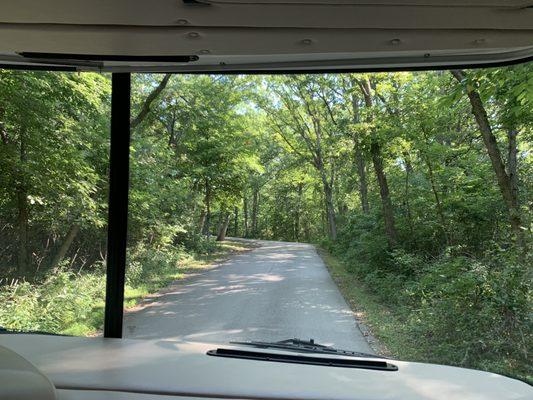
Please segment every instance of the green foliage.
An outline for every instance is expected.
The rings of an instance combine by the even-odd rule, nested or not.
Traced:
[[[235,236],[320,243],[341,257],[346,267],[342,279],[363,284],[381,306],[391,308],[402,323],[401,332],[411,331],[418,359],[528,375],[526,350],[531,347],[529,251],[531,245],[533,102],[531,63],[511,67],[466,71],[460,82],[448,72],[258,76],[173,75],[132,134],[129,208],[127,295],[128,304],[179,277],[196,256],[208,257],[220,250],[212,236],[224,232]],[[103,294],[102,265],[105,259],[109,137],[110,79],[104,74],[0,71],[0,324],[11,328],[85,334],[101,326]],[[510,210],[499,182],[465,90],[475,90],[480,96],[509,181],[516,195],[516,209]],[[142,110],[148,96],[161,83],[160,75],[134,75],[132,105],[134,117]],[[520,226],[511,229],[510,217],[519,216]]]
[[[403,321],[404,329],[410,337],[409,342],[413,349],[409,356],[421,361],[441,363],[489,370],[530,379],[533,374],[528,361],[528,352],[533,342],[533,326],[530,316],[532,298],[530,271],[527,267],[532,260],[521,260],[519,251],[513,248],[492,250],[476,258],[464,254],[464,249],[458,247],[450,248],[438,257],[425,257],[400,249],[389,252],[381,247],[384,239],[378,235],[372,237],[352,230],[348,233],[359,240],[343,241],[345,231],[334,248],[342,257],[346,270],[358,277],[379,302],[387,306]],[[386,253],[378,258],[380,252]]]
[[[60,267],[40,280],[32,283],[25,281],[13,281],[0,287],[0,326],[10,330],[25,331],[38,331],[74,335],[86,335],[95,333],[102,328],[104,311],[105,293],[105,270],[103,264],[94,265],[91,272],[73,273],[64,261]],[[138,299],[167,285],[176,279],[180,279],[187,270],[190,264],[197,263],[207,254],[225,252],[212,240],[208,240],[204,237],[191,238],[197,250],[187,250],[169,245],[156,248],[140,243],[128,252],[125,298],[127,307],[134,305]]]
[[[453,364],[481,368],[491,365],[505,372],[511,371],[515,368],[524,376],[533,373],[529,366],[527,354],[533,339],[531,321],[529,317],[531,298],[531,290],[525,266],[512,258],[506,252],[488,256],[481,260],[447,255],[426,266],[426,270],[410,288],[409,294],[414,305],[413,310],[407,318],[415,335],[424,339],[420,344],[426,351],[429,361],[443,360]]]
[[[26,282],[14,283],[0,287],[0,325],[8,329],[27,331],[39,331],[69,334],[90,333],[100,326],[103,321],[103,303],[105,295],[105,278],[103,270],[99,273],[88,273],[77,275],[67,270],[61,269],[37,284]]]

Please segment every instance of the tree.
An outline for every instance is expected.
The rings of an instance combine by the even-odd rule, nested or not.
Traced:
[[[390,246],[393,247],[397,244],[397,234],[395,224],[393,208],[388,184],[384,169],[382,153],[382,146],[377,136],[376,131],[371,131],[370,148],[370,152],[376,177],[380,190],[381,201],[386,235]],[[373,92],[370,81],[368,77],[364,77],[357,81],[364,98],[365,104],[367,111],[366,115],[367,121],[370,127],[374,123],[372,114],[374,105]]]
[[[262,103],[270,115],[273,127],[283,140],[289,151],[293,152],[299,157],[306,160],[316,169],[322,184],[329,237],[334,241],[337,235],[337,226],[333,195],[336,167],[335,161],[336,157],[334,145],[336,133],[332,124],[325,117],[328,105],[324,100],[326,96],[321,91],[320,81],[312,77],[292,77],[280,79],[272,79],[267,84],[276,97],[274,101],[280,103],[275,109]]]
[[[461,70],[452,70],[451,73],[464,87],[470,103],[472,107],[472,113],[474,116],[497,179],[498,185],[508,210],[512,230],[517,239],[518,244],[525,249],[525,242],[518,201],[518,190],[516,177],[517,173],[516,168],[516,131],[514,127],[508,127],[509,143],[509,161],[507,171],[495,135],[480,94],[474,87],[475,83],[471,80],[469,81],[465,72]]]

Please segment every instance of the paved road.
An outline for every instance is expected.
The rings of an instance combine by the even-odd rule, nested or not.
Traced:
[[[279,340],[296,337],[304,339],[312,338],[321,343],[333,345],[341,348],[367,352],[372,352],[356,323],[352,313],[331,278],[324,264],[312,245],[306,244],[265,241],[258,241],[259,247],[251,251],[236,255],[216,268],[182,282],[176,282],[159,296],[149,300],[138,309],[125,315],[124,334],[130,338],[171,338],[202,342],[223,343],[236,340]]]

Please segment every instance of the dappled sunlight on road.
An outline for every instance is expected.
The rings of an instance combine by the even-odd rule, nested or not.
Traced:
[[[313,338],[323,343],[367,352],[371,351],[357,326],[353,313],[343,299],[313,246],[308,244],[260,241],[261,246],[248,253],[237,255],[226,261],[216,268],[187,281],[178,281],[158,295],[148,299],[125,317],[125,336],[133,338],[170,338],[222,343],[237,340],[279,340],[291,337]]]

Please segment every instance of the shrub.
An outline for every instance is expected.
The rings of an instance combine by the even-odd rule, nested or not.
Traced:
[[[483,260],[477,260],[465,257],[445,256],[428,266],[426,273],[412,287],[412,295],[417,306],[413,308],[409,316],[409,325],[425,340],[419,341],[424,345],[431,360],[481,368],[487,364],[504,362],[509,365],[528,366],[527,349],[532,347],[533,331],[529,314],[531,301],[531,294],[527,276],[527,268],[521,263],[511,261],[506,257],[489,257]]]
[[[141,242],[134,247],[130,249],[128,253],[126,276],[126,282],[130,287],[134,287],[149,283],[160,278],[170,276],[177,274],[182,261],[190,256],[180,248],[172,246],[166,246],[159,248],[150,247]]]
[[[430,256],[429,249],[414,249],[409,243],[399,242],[402,246],[390,251],[380,225],[372,221],[376,217],[356,213],[339,232],[339,240],[335,246],[330,246],[343,260],[347,270],[357,276],[382,304],[390,308],[405,324],[412,337],[413,354],[420,354],[420,361],[434,362],[485,369],[527,378],[533,375],[527,352],[533,345],[533,327],[531,319],[531,280],[529,266],[533,260],[524,260],[519,251],[511,247],[502,249],[489,242],[484,243],[486,253],[470,254],[464,246],[447,247],[440,255]]]
[[[60,269],[50,274],[41,282],[31,283],[25,282],[19,282],[0,287],[0,302],[4,305],[0,310],[0,325],[8,329],[26,331],[43,331],[55,333],[68,333],[69,328],[77,325],[76,331],[80,330],[86,332],[94,330],[93,309],[100,306],[105,297],[105,278],[103,274],[89,273],[78,275],[64,269]]]

